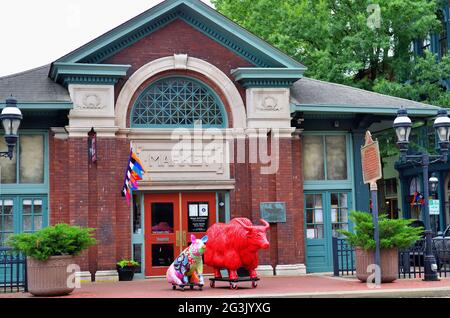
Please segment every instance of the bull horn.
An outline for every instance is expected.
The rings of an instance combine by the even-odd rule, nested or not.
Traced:
[[[262,219],[260,219],[261,223],[264,225],[264,229],[267,231],[270,227],[270,225],[266,220]]]
[[[249,226],[245,224],[240,220],[236,219],[236,223],[237,222],[247,230],[251,231],[250,230],[254,227],[250,226]]]

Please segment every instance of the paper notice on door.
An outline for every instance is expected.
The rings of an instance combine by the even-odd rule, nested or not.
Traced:
[[[199,204],[199,216],[208,216],[209,214],[208,204]]]
[[[317,223],[322,224],[323,222],[323,211],[319,209],[316,209],[315,212],[315,223]]]
[[[197,217],[198,215],[198,207],[200,207],[196,204],[189,204],[189,216],[192,217]]]
[[[310,239],[315,239],[315,229],[307,229],[307,238]]]

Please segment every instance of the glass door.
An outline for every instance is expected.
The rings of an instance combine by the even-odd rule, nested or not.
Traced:
[[[145,207],[145,225],[146,223],[145,234],[146,255],[145,262],[146,262],[145,271],[146,276],[160,276],[165,275],[168,268],[179,253],[181,249],[180,231],[179,230],[180,224],[179,193],[173,194],[160,194],[148,195],[144,197]]]
[[[309,192],[305,193],[305,207],[306,251],[307,272],[331,272],[333,263],[332,254],[332,236],[340,237],[342,236],[337,230],[348,230],[350,226],[348,217],[350,204],[350,192],[344,191],[338,191],[334,192],[329,191]]]

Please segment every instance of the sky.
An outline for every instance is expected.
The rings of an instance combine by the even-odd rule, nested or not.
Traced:
[[[0,77],[24,71],[50,63],[106,32],[161,2],[163,0],[7,0],[0,0]],[[210,0],[201,0],[210,5]]]

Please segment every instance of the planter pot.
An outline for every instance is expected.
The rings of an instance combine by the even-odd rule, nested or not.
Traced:
[[[380,253],[381,259],[381,283],[390,283],[394,281],[398,278],[398,249],[381,249]],[[365,249],[356,248],[356,275],[359,280],[363,282],[366,282],[371,273],[367,273],[367,267],[371,264],[375,264],[375,252],[371,250],[369,251],[363,250]]]
[[[74,257],[70,256],[52,256],[46,261],[41,261],[28,257],[27,260],[28,290],[33,296],[61,296],[70,294],[75,288],[75,286],[68,286],[69,281],[71,284],[73,280],[68,280],[70,275],[73,275],[73,272],[67,272],[67,268],[69,265],[74,263]]]
[[[117,265],[117,269],[119,277],[119,281],[132,281],[134,276],[135,268],[134,266],[126,266],[122,268],[118,266]]]

